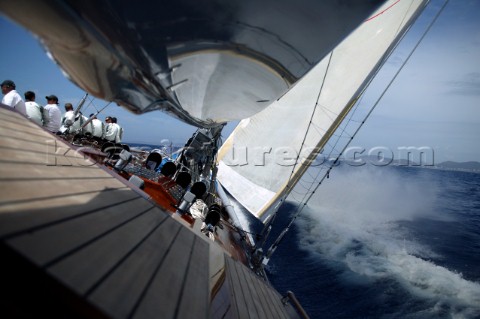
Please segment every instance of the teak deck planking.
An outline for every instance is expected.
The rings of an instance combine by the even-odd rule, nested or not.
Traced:
[[[0,228],[1,248],[3,269],[1,276],[18,289],[32,289],[21,279],[26,276],[19,269],[35,269],[32,276],[48,286],[56,287],[44,295],[39,289],[38,300],[66,302],[66,309],[79,317],[122,318],[212,318],[209,271],[213,243],[205,236],[186,227],[147,199],[142,192],[133,190],[107,169],[103,169],[61,140],[8,108],[0,107]],[[277,292],[243,265],[223,253],[226,291],[230,298],[222,316],[229,318],[290,318]],[[30,300],[17,298],[10,307],[20,312],[28,310]],[[19,310],[24,304],[27,309]],[[36,309],[29,310],[36,315]]]

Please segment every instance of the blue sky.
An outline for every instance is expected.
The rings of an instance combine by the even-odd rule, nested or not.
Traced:
[[[444,11],[413,55],[351,145],[369,149],[379,145],[394,150],[401,146],[430,147],[435,150],[435,162],[450,160],[461,161],[480,160],[480,45],[480,0],[450,0]],[[38,103],[45,104],[44,96],[54,94],[58,96],[62,107],[67,101],[76,105],[85,93],[63,76],[60,70],[47,56],[35,38],[28,32],[0,15],[0,38],[2,42],[0,69],[0,78],[14,80],[20,93],[30,90],[36,92]],[[129,142],[157,143],[163,139],[169,139],[178,145],[183,144],[196,129],[160,112],[152,112],[138,116],[112,104],[99,116],[102,120],[107,115],[116,116],[125,130],[124,141]],[[404,61],[412,45],[440,7],[443,1],[432,1],[386,65],[377,83],[386,82],[390,73]],[[106,105],[105,101],[94,99],[93,104],[99,109]],[[83,113],[88,114],[96,111],[91,104]],[[224,133],[229,133],[235,125],[228,125]],[[374,101],[365,98],[362,104]],[[372,91],[378,86],[373,84]]]
[[[450,160],[459,161],[480,160],[480,84],[480,1],[453,0],[448,3],[443,12],[419,46],[385,95],[351,145],[359,145],[367,149],[376,146],[385,146],[394,150],[401,146],[430,147],[435,151],[435,162]],[[397,69],[408,55],[412,46],[440,8],[444,1],[431,1],[428,6],[384,68],[385,74]],[[381,75],[377,83],[382,81]]]

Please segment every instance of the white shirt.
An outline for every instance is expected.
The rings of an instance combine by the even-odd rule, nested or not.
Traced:
[[[89,123],[82,129],[83,125],[87,122],[88,118],[79,113],[76,116],[74,110],[70,111],[67,111],[64,115],[61,121],[62,125],[65,129],[62,129],[62,133],[64,131],[71,134],[75,133],[79,134],[92,133],[93,129],[91,122]]]
[[[67,133],[73,133],[80,129],[80,121],[76,121],[74,112],[73,110],[71,111],[67,111],[64,115],[61,120],[62,126],[65,127]]]
[[[47,104],[44,108],[44,127],[50,131],[54,133],[58,131],[61,125],[61,112],[57,105],[58,104]]]
[[[109,141],[117,143],[117,139],[118,131],[119,126],[114,123],[108,123],[105,129],[105,134],[104,138]]]
[[[82,134],[86,135],[86,133],[89,133],[93,135],[93,125],[91,121],[87,124],[85,125],[85,123],[90,119],[85,116],[81,114],[80,116],[81,126],[82,128],[84,125],[86,126],[82,129]]]
[[[27,101],[26,103],[25,101],[26,111],[27,117],[36,123],[41,126],[43,126],[43,109],[40,105],[33,101]]]
[[[67,111],[64,115],[61,121],[63,126],[64,125],[69,128],[75,121],[75,115],[73,110],[71,111]]]
[[[97,119],[93,119],[91,122],[93,129],[92,135],[99,138],[103,138],[104,134],[105,134],[104,129],[104,124],[101,120]]]
[[[23,100],[16,90],[11,90],[11,91],[4,95],[3,100],[2,98],[2,103],[11,107],[15,109],[21,113],[25,115],[27,115],[25,104]]]
[[[121,142],[123,135],[123,128],[119,125],[116,123],[112,123],[117,126],[117,135],[115,139],[116,144],[117,143],[121,143]]]

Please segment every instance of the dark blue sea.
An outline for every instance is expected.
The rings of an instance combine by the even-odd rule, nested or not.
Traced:
[[[333,170],[303,211],[273,256],[267,268],[270,280],[280,293],[292,290],[312,318],[480,318],[480,174],[475,173],[411,167],[377,167],[373,166],[347,167],[341,165]],[[295,205],[290,202],[283,206],[276,221],[277,229],[281,229],[289,220]]]

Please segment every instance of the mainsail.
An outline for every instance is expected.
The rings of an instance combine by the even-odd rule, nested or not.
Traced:
[[[331,52],[287,93],[262,112],[241,121],[219,151],[219,168],[218,179],[231,195],[251,213],[264,222],[268,217],[281,197],[290,191],[325,145],[333,133],[351,109],[365,87],[425,6],[427,1],[419,0],[389,0]]]

